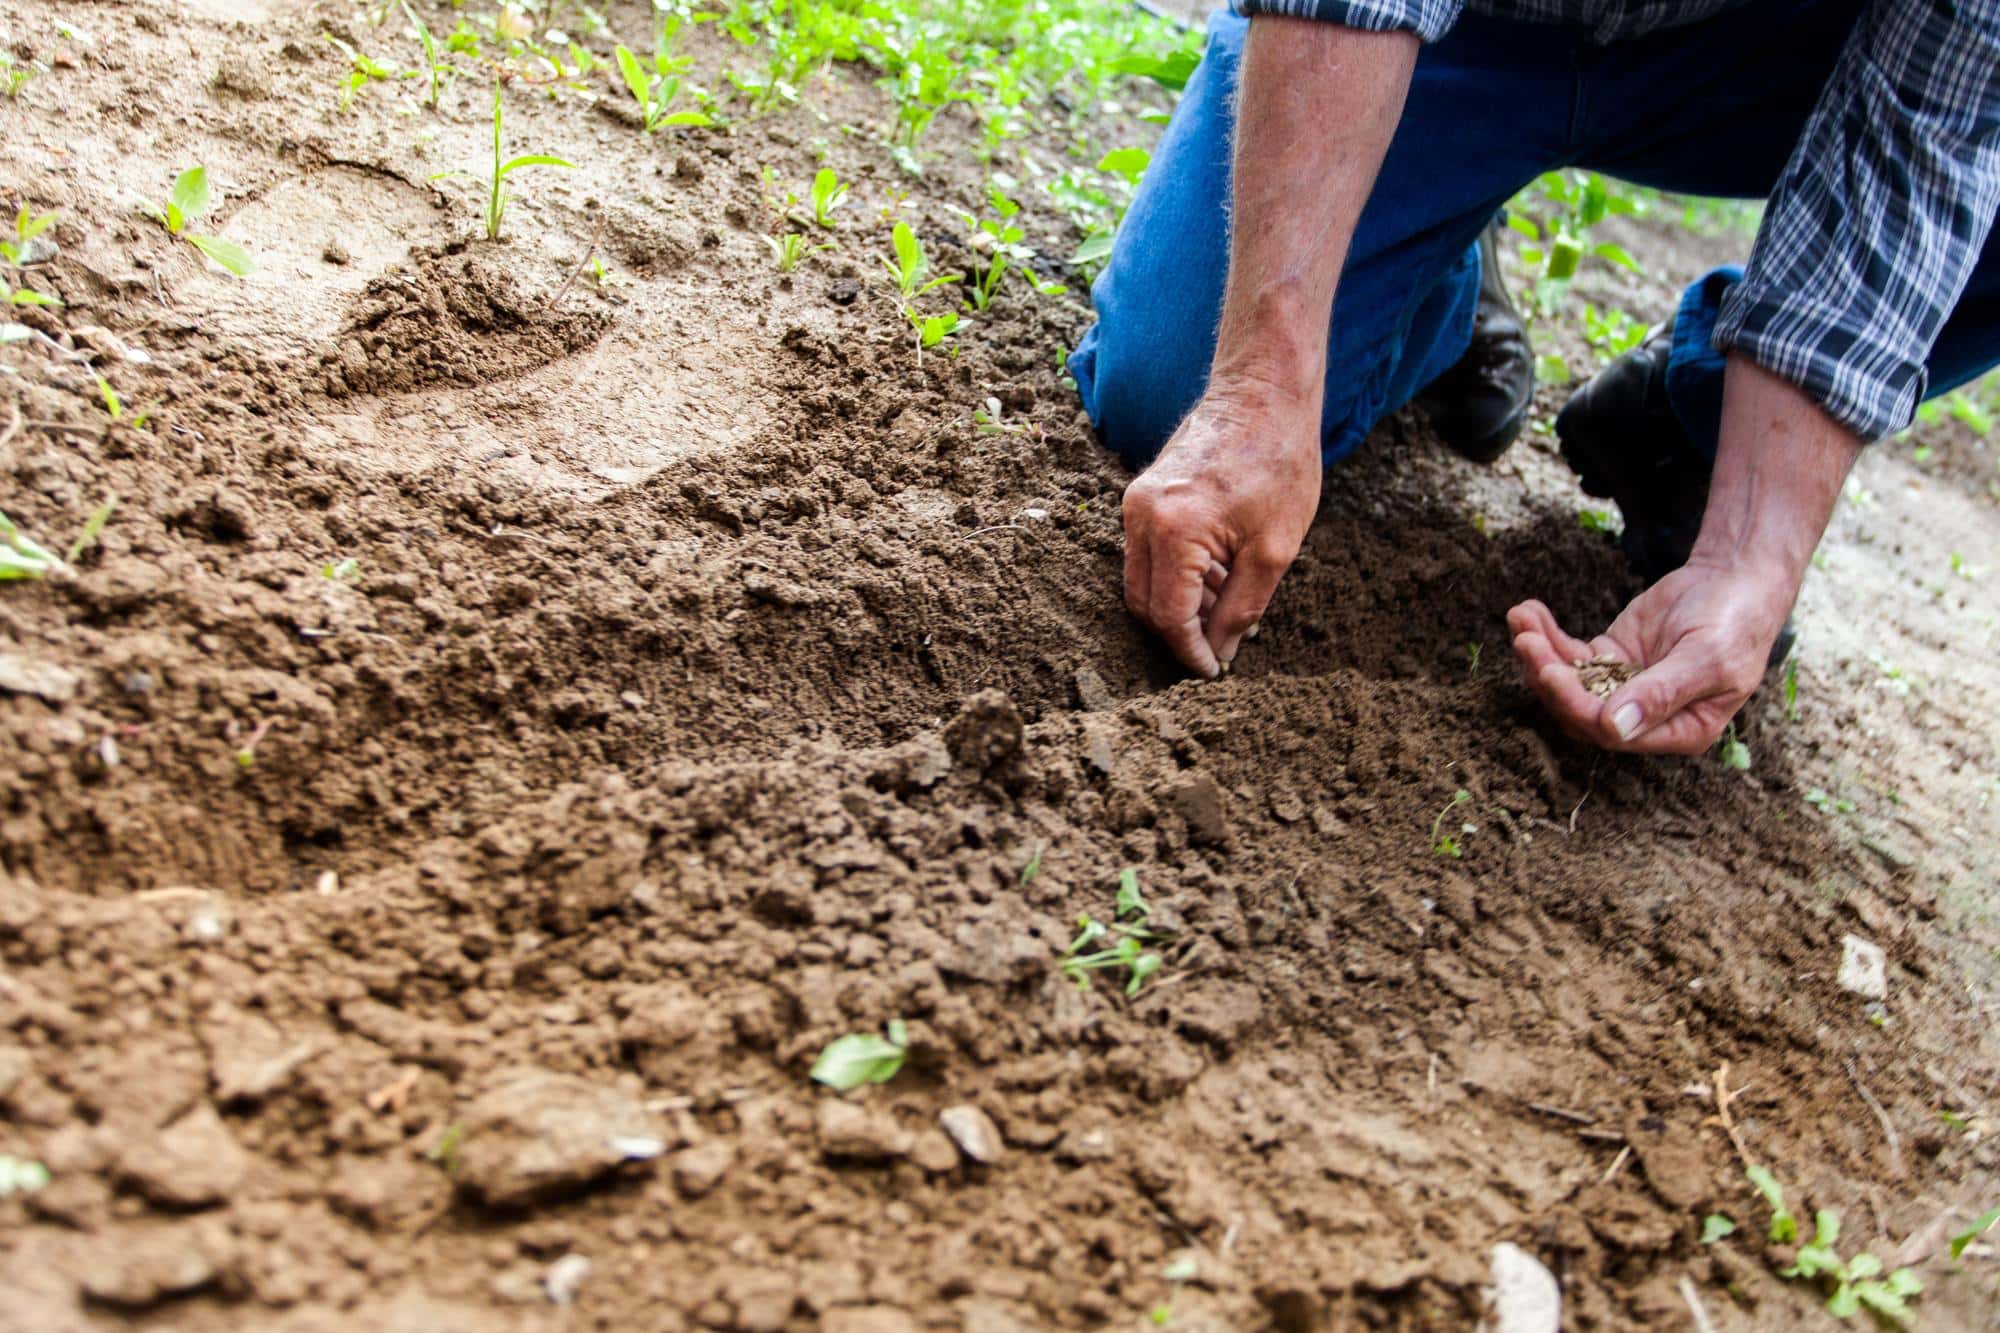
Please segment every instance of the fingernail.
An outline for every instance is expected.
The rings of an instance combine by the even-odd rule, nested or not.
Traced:
[[[1627,703],[1619,708],[1612,717],[1612,724],[1620,739],[1630,739],[1640,727],[1642,719],[1640,707],[1635,703]]]

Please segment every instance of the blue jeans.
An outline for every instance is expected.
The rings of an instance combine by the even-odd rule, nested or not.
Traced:
[[[1476,238],[1501,205],[1543,171],[1576,165],[1685,195],[1761,197],[1772,187],[1832,69],[1862,0],[1762,0],[1706,22],[1608,46],[1593,46],[1577,30],[1466,14],[1448,36],[1420,52],[1403,116],[1352,239],[1330,322],[1322,444],[1326,464],[1351,453],[1373,426],[1453,365],[1468,347],[1481,272]],[[1156,151],[1092,295],[1098,318],[1069,361],[1084,403],[1104,442],[1136,469],[1155,456],[1207,384],[1226,271],[1232,108],[1248,20],[1224,11],[1211,22],[1208,47]],[[1678,416],[1712,457],[1719,422],[1723,360],[1708,344],[1722,295],[1741,272],[1722,268],[1690,285],[1679,308],[1667,387]],[[1929,358],[1929,393],[1943,393],[2000,363],[2000,227]]]

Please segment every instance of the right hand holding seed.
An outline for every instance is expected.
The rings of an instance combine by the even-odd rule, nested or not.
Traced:
[[[1126,602],[1135,615],[1161,635],[1183,665],[1212,680],[1232,661],[1244,636],[1258,623],[1278,583],[1295,558],[1318,506],[1321,476],[1317,406],[1278,409],[1212,391],[1188,415],[1152,465],[1126,488],[1123,504]]]

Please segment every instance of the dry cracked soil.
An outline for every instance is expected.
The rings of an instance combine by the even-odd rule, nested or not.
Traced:
[[[11,2],[0,39],[50,67],[0,108],[0,206],[59,210],[30,341],[0,348],[0,497],[25,530],[61,546],[107,494],[121,503],[72,576],[0,587],[0,1151],[47,1166],[47,1185],[0,1199],[0,1324],[9,1329],[966,1329],[1298,1329],[1472,1327],[1496,1242],[1520,1244],[1559,1279],[1567,1328],[1688,1327],[1690,1289],[1720,1329],[1820,1327],[1823,1293],[1782,1278],[1744,1162],[1768,1163],[1799,1207],[1838,1210],[1845,1245],[1916,1266],[1927,1327],[1997,1328],[1993,1249],[1947,1258],[1944,1238],[2000,1197],[1999,669],[1993,452],[1950,421],[1869,451],[1803,596],[1796,709],[1773,680],[1739,720],[1752,767],[1603,756],[1562,739],[1512,672],[1503,613],[1529,595],[1580,625],[1605,622],[1633,589],[1541,434],[1486,471],[1450,459],[1415,416],[1391,421],[1330,481],[1315,531],[1239,670],[1215,685],[1182,680],[1120,606],[1120,467],[1097,446],[1055,363],[1088,312],[1024,288],[921,361],[877,264],[897,197],[943,268],[967,262],[959,216],[982,197],[962,113],[940,119],[929,175],[903,176],[878,140],[889,106],[864,71],[834,68],[789,110],[645,136],[602,71],[590,91],[510,88],[509,144],[578,163],[519,175],[502,243],[482,238],[468,184],[429,178],[487,152],[489,83],[461,78],[430,111],[412,83],[372,84],[339,114],[337,36],[377,41],[347,7],[290,0]],[[1056,966],[1084,913],[1105,920],[1133,868],[1164,965],[1133,998],[1111,973],[1082,990]],[[857,187],[829,249],[778,275],[763,168],[799,189],[822,155]],[[258,258],[247,281],[221,274],[133,208],[200,160],[222,201],[206,224]],[[1678,281],[1748,241],[1652,223],[1630,235],[1654,276],[1598,278],[1627,309],[1662,314]],[[904,1020],[908,1060],[892,1081],[837,1095],[806,1076],[827,1041]],[[1872,1006],[1835,980],[1848,934],[1887,951],[1887,1000]],[[730,43],[705,28],[689,47],[711,83]],[[1580,368],[1590,354],[1565,324],[1538,334]],[[1065,255],[1076,236],[1046,214],[1030,240]],[[621,3],[609,24],[637,46],[650,20]],[[1448,814],[1461,856],[1434,851],[1433,819]],[[115,382],[128,416],[108,419],[96,374]],[[563,287],[592,243],[607,269]],[[1701,1245],[1705,1213],[1739,1228]]]

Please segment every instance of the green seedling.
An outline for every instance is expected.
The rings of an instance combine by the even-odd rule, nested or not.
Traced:
[[[1785,717],[1788,722],[1797,722],[1799,718],[1797,703],[1798,697],[1798,659],[1795,654],[1787,660],[1783,676],[1782,687]]]
[[[349,582],[357,580],[360,576],[360,566],[357,559],[349,557],[325,563],[321,568],[322,577],[334,581]]]
[[[1646,338],[1647,326],[1620,309],[1608,308],[1601,312],[1588,302],[1583,305],[1583,326],[1585,339],[1592,347],[1600,362],[1608,362],[1637,347]]]
[[[1121,148],[1106,153],[1097,164],[1098,169],[1119,176],[1130,186],[1135,188],[1150,162],[1150,155],[1146,150],[1138,148]]]
[[[224,270],[239,278],[247,276],[255,267],[247,253],[235,243],[216,236],[187,233],[185,227],[207,213],[212,201],[205,166],[198,165],[181,172],[175,179],[165,207],[149,203],[142,204],[144,211],[160,223],[171,236],[183,239]]]
[[[232,756],[238,767],[247,770],[255,766],[257,749],[274,725],[272,720],[267,719],[259,722],[254,726],[244,743],[234,751]]]
[[[973,309],[983,312],[988,309],[1004,279],[1010,272],[1019,274],[1036,290],[1046,295],[1059,295],[1067,291],[1066,285],[1042,280],[1028,265],[1037,252],[1023,244],[1025,232],[1015,220],[1020,212],[1020,205],[995,184],[988,188],[988,200],[996,216],[977,220],[970,215],[964,215],[973,249],[990,253],[985,269],[974,273],[970,296]]]
[[[1724,736],[1717,742],[1717,754],[1724,767],[1735,771],[1748,772],[1752,765],[1752,755],[1747,745],[1738,736],[1735,726],[1732,722],[1725,729]]]
[[[496,83],[493,101],[493,159],[491,175],[487,180],[489,192],[486,214],[486,232],[489,240],[499,241],[507,203],[506,178],[518,169],[533,166],[544,166],[573,169],[573,164],[563,159],[545,154],[525,154],[503,161],[503,89]],[[430,180],[461,176],[475,180],[480,179],[475,173],[461,171],[447,171],[433,174]]]
[[[810,1072],[811,1079],[841,1091],[846,1091],[865,1084],[887,1083],[902,1068],[906,1057],[908,1041],[907,1027],[902,1019],[893,1019],[887,1024],[886,1038],[870,1033],[854,1033],[834,1040],[823,1049]]]
[[[425,1153],[426,1159],[435,1164],[448,1175],[456,1175],[460,1165],[460,1153],[465,1133],[463,1123],[455,1121],[445,1126],[438,1139]]]
[[[686,57],[676,57],[664,50],[655,53],[650,71],[630,49],[620,43],[615,49],[616,62],[627,87],[639,104],[645,132],[650,134],[659,128],[669,126],[708,126],[714,124],[710,116],[698,111],[670,111],[671,105],[681,90],[681,76],[690,64]]]
[[[76,563],[96,542],[116,507],[117,499],[113,496],[90,515],[78,537],[72,542],[63,558],[33,540],[4,513],[0,511],[0,581],[38,579],[68,574]]]
[[[10,52],[0,48],[0,92],[10,99],[15,98],[28,81],[41,72],[41,66],[34,62],[18,63]]]
[[[1460,788],[1434,818],[1431,834],[1431,843],[1434,854],[1459,859],[1463,857],[1463,845],[1459,837],[1476,831],[1475,826],[1469,823],[1463,823],[1457,833],[1442,832],[1442,827],[1446,817],[1459,807],[1472,799],[1469,790]]]
[[[1737,1229],[1735,1223],[1724,1214],[1712,1213],[1704,1217],[1699,1243],[1705,1246],[1713,1244],[1734,1233]]]
[[[456,78],[456,71],[448,62],[441,59],[435,36],[406,0],[399,0],[403,12],[413,26],[425,59],[424,73],[428,80],[427,104],[434,110],[438,107],[442,81],[447,78]]]
[[[52,1175],[43,1162],[0,1153],[0,1199],[15,1194],[34,1193],[49,1184]]]
[[[1849,1318],[1865,1309],[1895,1324],[1907,1324],[1914,1316],[1907,1299],[1923,1292],[1923,1284],[1908,1268],[1899,1268],[1883,1276],[1883,1262],[1866,1251],[1842,1262],[1835,1248],[1840,1229],[1839,1217],[1834,1211],[1821,1209],[1816,1213],[1814,1239],[1798,1248],[1793,1264],[1780,1271],[1780,1276],[1834,1285],[1827,1301],[1827,1311],[1840,1320]]]
[[[32,260],[34,251],[33,241],[55,223],[57,214],[53,211],[36,215],[24,205],[17,212],[12,240],[0,240],[0,257],[14,272],[14,276]],[[57,298],[26,286],[15,286],[12,280],[0,280],[0,298],[8,305],[18,307],[31,306],[48,307],[62,304]]]
[[[1031,885],[1040,872],[1042,866],[1045,848],[1043,843],[1037,842],[1028,860],[1022,867],[1019,877],[1019,886],[1025,888]]]
[[[792,273],[808,249],[805,236],[801,233],[787,232],[781,236],[767,236],[763,238],[774,254],[780,273]]]
[[[1477,642],[1471,642],[1466,645],[1469,662],[1469,675],[1476,674],[1479,667],[1483,645]]]
[[[1536,183],[1544,200],[1554,208],[1540,223],[1518,208],[1509,209],[1507,224],[1525,239],[1519,251],[1522,261],[1539,270],[1533,292],[1535,306],[1545,313],[1554,311],[1566,300],[1571,283],[1587,254],[1641,274],[1644,270],[1628,252],[1614,243],[1591,243],[1587,234],[1608,216],[1641,214],[1646,208],[1642,197],[1592,171],[1570,170],[1543,174]]]
[[[1844,814],[1853,813],[1856,808],[1854,803],[1850,800],[1833,796],[1821,788],[1815,787],[1808,790],[1804,796],[1805,802],[1824,814]]]
[[[906,221],[898,221],[892,231],[893,258],[882,261],[906,301],[946,283],[957,281],[961,275],[953,273],[930,277],[930,263],[922,244]]]
[[[406,76],[398,72],[394,67],[366,55],[350,44],[330,34],[323,34],[325,40],[342,52],[348,59],[350,68],[340,84],[340,111],[345,112],[351,109],[355,94],[372,81],[390,82]]]
[[[849,183],[839,181],[836,172],[830,168],[822,168],[816,172],[810,191],[814,212],[814,223],[821,228],[831,230],[835,225],[833,215],[845,200],[850,191]]]
[[[937,315],[923,316],[913,308],[905,306],[904,313],[915,331],[919,364],[923,351],[934,347],[957,333],[961,322],[958,314],[949,312]]]
[[[1078,933],[1061,957],[1060,970],[1082,990],[1088,990],[1091,972],[1124,968],[1126,974],[1125,994],[1130,998],[1139,994],[1147,979],[1156,974],[1164,964],[1159,954],[1145,950],[1145,945],[1162,937],[1144,924],[1152,913],[1141,892],[1136,871],[1128,868],[1121,872],[1112,922],[1104,923],[1084,913],[1077,918]],[[1093,947],[1115,939],[1104,948]]]
[[[1950,1256],[1955,1261],[1960,1260],[1967,1248],[1986,1232],[2000,1224],[2000,1206],[1996,1206],[1976,1219],[1966,1230],[1953,1237],[1950,1242]]]
[[[1618,517],[1611,511],[1591,508],[1586,508],[1579,511],[1578,517],[1580,526],[1587,531],[1600,534],[1615,536],[1623,529]]]

